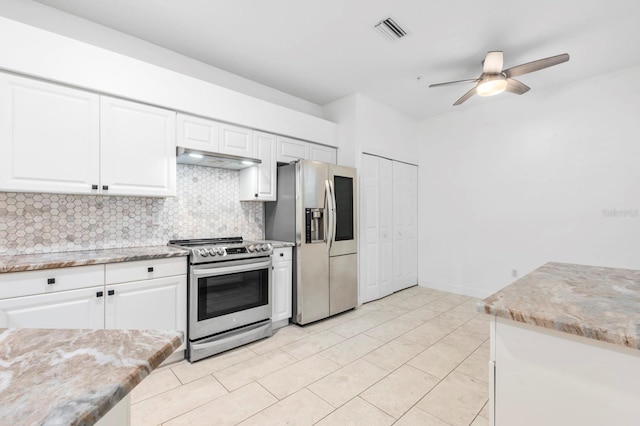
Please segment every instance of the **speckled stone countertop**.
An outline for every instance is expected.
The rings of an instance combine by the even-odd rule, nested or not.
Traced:
[[[294,247],[296,243],[271,240],[262,240],[256,242],[263,243],[268,243],[272,244],[273,248],[275,248]]]
[[[632,348],[640,349],[640,271],[632,270],[558,263],[548,263],[478,303],[478,310],[496,316],[589,338]]]
[[[33,270],[57,268],[87,265],[151,259],[184,256],[188,256],[188,251],[179,248],[164,246],[151,246],[147,247],[140,247],[94,250],[48,253],[7,256],[0,256],[0,273],[16,272]]]
[[[7,329],[0,329],[0,423],[10,425],[54,425],[92,425],[113,407],[182,343],[182,333],[166,331],[97,330]]]

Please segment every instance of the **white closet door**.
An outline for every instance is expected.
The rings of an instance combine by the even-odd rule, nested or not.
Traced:
[[[380,247],[378,260],[379,270],[380,297],[384,297],[396,291],[393,282],[392,270],[393,240],[393,161],[387,159],[379,158],[379,196],[380,200],[379,213],[379,242]]]
[[[412,165],[393,161],[393,282],[394,292],[417,284],[417,167]]]
[[[363,303],[380,298],[380,288],[378,276],[379,242],[379,210],[380,206],[379,193],[379,158],[371,155],[363,155],[360,176],[361,198],[360,219],[361,223],[360,256],[360,302]]]

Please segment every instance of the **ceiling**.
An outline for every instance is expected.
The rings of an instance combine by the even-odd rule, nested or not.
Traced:
[[[461,1],[393,0],[325,0],[321,1],[265,0],[37,0],[42,3],[120,31],[317,104],[322,105],[356,92],[419,119],[452,110],[454,101],[473,86],[469,85],[428,88],[428,84],[477,77],[481,72],[481,61],[488,50],[504,50],[504,68],[565,52],[571,55],[570,62],[518,78],[536,91],[640,63],[640,49],[634,47],[640,40],[640,2],[633,0],[604,1],[540,0],[533,2],[506,0]],[[404,38],[391,43],[373,29],[373,24],[390,16],[410,34]],[[506,93],[492,98],[474,97],[458,108],[466,108],[504,97],[513,97],[509,101],[524,102],[526,97]]]

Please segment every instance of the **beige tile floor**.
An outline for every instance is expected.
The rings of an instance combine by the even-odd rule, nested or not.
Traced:
[[[271,337],[193,364],[184,361],[158,368],[132,392],[132,421],[133,425],[363,425],[415,425],[488,426],[488,401],[489,317],[476,311],[477,299],[424,288],[412,287],[344,314],[304,327],[291,325],[279,330]]]

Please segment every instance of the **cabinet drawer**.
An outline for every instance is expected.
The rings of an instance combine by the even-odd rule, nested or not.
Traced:
[[[72,290],[104,285],[104,265],[89,265],[83,266],[19,272],[0,274],[0,299],[56,292],[68,290]]]
[[[274,248],[273,253],[273,258],[272,262],[275,263],[283,262],[292,260],[292,248],[290,247],[286,247],[282,248]]]
[[[162,277],[186,274],[187,268],[186,257],[178,257],[174,258],[170,258],[154,259],[106,264],[106,284],[111,284],[124,282],[137,281]]]

